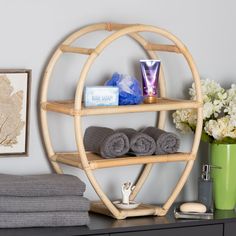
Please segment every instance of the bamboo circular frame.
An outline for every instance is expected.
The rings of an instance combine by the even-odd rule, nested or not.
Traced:
[[[196,87],[196,101],[202,103],[200,79],[195,65],[192,56],[182,42],[176,37],[167,31],[163,29],[152,26],[144,25],[126,25],[107,23],[101,23],[88,26],[70,35],[55,51],[47,66],[42,83],[40,98],[40,103],[47,102],[48,85],[54,67],[60,57],[63,53],[62,48],[63,45],[71,45],[75,40],[88,33],[100,30],[118,30],[107,37],[94,49],[90,49],[88,58],[82,69],[76,91],[74,109],[77,111],[81,111],[82,97],[85,80],[90,69],[98,55],[110,44],[117,39],[123,36],[128,35],[141,45],[146,51],[150,58],[156,59],[157,57],[153,50],[149,45],[148,41],[141,36],[138,32],[150,32],[158,34],[172,41],[176,46],[176,50],[180,52],[185,58],[191,70]],[[74,117],[75,134],[77,147],[79,151],[82,165],[85,172],[94,189],[104,204],[109,210],[112,216],[118,219],[123,219],[129,216],[127,212],[117,209],[103,191],[94,176],[90,167],[83,144],[83,140],[81,126],[81,116],[78,112]],[[202,125],[202,109],[200,106],[197,110],[197,116],[198,120],[195,135],[191,152],[192,160],[187,161],[185,168],[177,184],[172,193],[162,208],[158,207],[154,207],[152,214],[155,215],[165,215],[184,185],[191,171],[197,152],[200,140]],[[47,111],[41,107],[40,114],[43,138],[49,159],[54,169],[58,173],[64,173],[54,158],[55,153],[52,146],[48,128],[47,117]],[[132,193],[131,198],[133,200],[141,189],[151,170],[153,164],[145,164],[141,173],[137,180],[135,191]],[[165,97],[166,93],[166,89],[163,71],[161,67],[160,82],[160,96]],[[160,111],[158,126],[160,128],[164,128],[166,115],[166,111]],[[139,215],[138,210],[134,215]]]

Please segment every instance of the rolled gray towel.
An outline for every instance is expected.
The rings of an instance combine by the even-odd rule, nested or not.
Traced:
[[[180,141],[179,137],[175,134],[170,132],[167,132],[163,130],[153,127],[148,127],[144,129],[143,128],[142,132],[145,133],[153,138],[156,142],[156,149],[155,154],[158,155],[166,154],[171,153],[176,153],[178,150],[180,146]]]
[[[4,196],[0,196],[0,214],[3,212],[39,212],[62,211],[88,211],[90,208],[90,204],[89,200],[81,196],[60,196],[38,197],[20,197]]]
[[[70,175],[64,174],[54,174],[32,175],[26,175],[22,176],[18,175],[14,175],[0,174],[0,196],[15,196],[32,197],[37,196],[35,197],[46,196],[77,195],[82,196],[85,191],[85,185],[78,177]]]
[[[43,212],[21,213],[1,213],[0,222],[0,228],[13,228],[34,227],[48,227],[69,226],[76,226],[85,225],[89,224],[89,219],[88,212],[83,212],[70,211],[66,212]]]
[[[116,132],[113,130],[109,128],[103,127],[91,126],[86,129],[84,136],[84,145],[86,150],[89,151],[96,153],[105,158],[111,158],[121,156],[125,154],[129,151],[129,141],[128,137],[124,134],[120,132]]]
[[[125,129],[120,129],[116,131],[121,132],[125,134],[129,138],[130,148],[130,152],[136,156],[151,155],[155,152],[156,148],[156,144],[153,138],[146,134],[135,130],[130,128],[123,128]]]

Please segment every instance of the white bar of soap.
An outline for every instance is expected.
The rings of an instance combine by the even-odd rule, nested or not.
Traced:
[[[207,210],[206,206],[200,203],[188,202],[190,203],[184,203],[180,205],[180,211],[186,213],[196,212],[197,213],[205,213]]]

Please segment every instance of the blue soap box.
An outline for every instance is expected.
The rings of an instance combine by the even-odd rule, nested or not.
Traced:
[[[84,99],[84,103],[85,107],[94,106],[117,106],[119,102],[119,91],[118,87],[108,86],[87,86],[86,88],[85,86]]]

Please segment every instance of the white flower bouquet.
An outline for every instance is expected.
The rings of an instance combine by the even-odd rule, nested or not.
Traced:
[[[201,84],[203,100],[203,121],[202,140],[208,142],[212,143],[225,144],[236,144],[236,84],[232,84],[230,89],[226,90],[213,80],[205,79],[207,80],[201,80]],[[181,109],[173,113],[173,120],[177,129],[184,133],[191,131],[195,132],[197,118],[197,114],[195,109]],[[194,83],[189,90],[190,99],[194,100],[196,97],[196,93]]]

